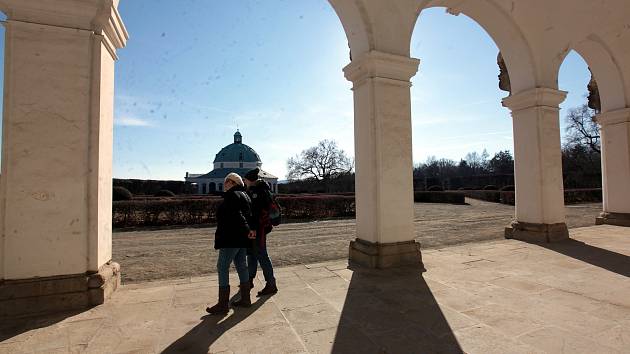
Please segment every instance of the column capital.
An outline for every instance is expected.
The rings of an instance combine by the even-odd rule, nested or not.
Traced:
[[[419,59],[372,50],[355,59],[343,69],[346,79],[357,85],[366,79],[371,78],[381,78],[398,81],[402,81],[408,84],[411,77],[413,77],[417,72],[420,61]]]
[[[630,123],[630,108],[625,108],[621,109],[607,112],[598,114],[595,116],[595,120],[599,125],[603,126],[607,126],[622,123]]]
[[[507,97],[502,100],[502,105],[508,108],[513,112],[527,109],[535,107],[546,107],[554,109],[558,109],[559,104],[565,100],[567,93],[568,92],[555,89],[541,87],[539,88],[535,88],[514,94]]]
[[[9,23],[14,22],[21,22],[90,31],[98,35],[102,35],[106,38],[105,42],[113,50],[125,47],[129,36],[117,8],[119,0],[0,0],[0,9],[6,14]]]

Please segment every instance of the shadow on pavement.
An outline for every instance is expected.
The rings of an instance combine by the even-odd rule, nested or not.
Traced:
[[[225,333],[239,323],[247,318],[265,303],[270,297],[260,298],[248,308],[237,308],[230,311],[228,317],[207,315],[202,317],[202,321],[183,336],[164,349],[161,353],[179,353],[204,354],[208,353],[211,345]]]
[[[422,271],[418,268],[407,267],[383,270],[375,270],[356,267],[350,267],[354,271],[349,287],[331,352],[336,354],[347,353],[463,353],[444,315],[422,275]]]
[[[626,277],[630,277],[630,257],[619,253],[601,248],[579,241],[573,239],[569,239],[561,242],[546,244],[536,244],[542,247],[562,254],[621,275]]]
[[[37,329],[51,326],[64,320],[70,317],[76,316],[89,309],[80,310],[43,315],[34,315],[22,318],[15,318],[3,319],[0,323],[0,342],[10,339],[24,333]]]

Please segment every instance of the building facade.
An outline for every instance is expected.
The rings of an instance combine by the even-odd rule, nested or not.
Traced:
[[[209,194],[223,191],[223,182],[225,177],[230,173],[234,172],[243,177],[248,171],[257,167],[261,168],[262,164],[260,157],[255,150],[242,142],[242,136],[238,129],[234,136],[234,142],[224,147],[217,153],[213,162],[213,170],[205,174],[192,174],[187,172],[185,180],[196,186],[198,194]],[[277,186],[278,178],[260,169],[259,178],[267,182],[270,186],[273,192],[277,192]]]

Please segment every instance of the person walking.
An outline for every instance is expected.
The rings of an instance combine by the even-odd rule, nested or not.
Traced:
[[[274,276],[273,266],[267,251],[266,240],[266,235],[272,229],[271,221],[269,217],[269,210],[272,200],[272,196],[269,185],[263,180],[258,177],[260,169],[256,168],[247,172],[244,177],[244,181],[247,186],[247,192],[252,201],[252,229],[255,230],[255,241],[249,250],[248,248],[247,259],[249,274],[249,281],[250,287],[253,287],[253,280],[256,276],[258,262],[260,264],[266,283],[265,287],[257,294],[258,297],[277,293],[276,280]]]
[[[247,249],[251,243],[250,239],[255,237],[250,225],[251,221],[251,201],[245,190],[244,184],[240,176],[235,173],[229,173],[224,180],[224,188],[223,201],[219,206],[217,212],[217,225],[214,248],[219,250],[217,266],[219,286],[218,303],[211,307],[206,308],[207,312],[213,315],[225,315],[229,310],[229,298],[230,294],[229,277],[229,265],[233,262],[237,271],[240,282],[240,300],[233,303],[233,305],[247,307],[251,306],[250,290],[251,290],[246,259]]]

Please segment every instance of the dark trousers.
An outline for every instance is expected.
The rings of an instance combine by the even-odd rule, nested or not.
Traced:
[[[264,233],[261,238],[257,237],[254,245],[248,253],[247,258],[248,269],[250,278],[254,278],[256,276],[258,263],[260,263],[261,268],[266,282],[271,284],[275,284],[276,280],[274,276],[273,268],[271,260],[267,252],[266,243],[266,238]]]

